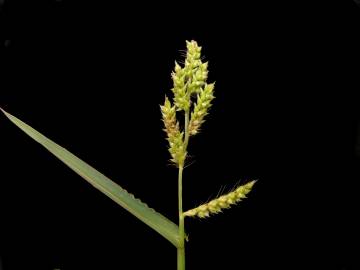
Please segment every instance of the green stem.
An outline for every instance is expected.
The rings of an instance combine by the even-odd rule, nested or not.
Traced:
[[[187,148],[189,140],[189,129],[188,131],[189,125],[189,110],[185,111],[185,139],[184,141],[185,151],[187,151]]]
[[[178,195],[179,217],[179,230],[180,244],[177,250],[177,259],[178,265],[177,269],[180,270],[185,270],[185,237],[184,220],[182,202],[182,180],[183,170],[184,164],[179,164],[178,181]],[[189,123],[189,110],[185,110],[185,129],[184,150],[186,154],[189,138],[189,133],[188,129]]]
[[[185,246],[184,242],[185,237],[184,226],[184,221],[182,205],[182,183],[183,165],[179,165],[178,182],[178,194],[179,214],[179,230],[180,244],[177,250],[177,257],[178,265],[177,269],[180,270],[185,270]]]

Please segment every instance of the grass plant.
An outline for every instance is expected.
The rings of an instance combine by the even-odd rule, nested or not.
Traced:
[[[194,41],[186,41],[187,51],[183,66],[175,62],[175,67],[172,73],[173,86],[172,90],[172,98],[165,96],[165,101],[160,107],[170,155],[170,161],[178,168],[178,225],[154,210],[110,179],[59,145],[49,139],[16,117],[1,109],[8,119],[33,139],[44,147],[79,175],[100,191],[117,203],[164,237],[177,248],[177,270],[185,270],[185,217],[192,217],[206,218],[213,214],[219,213],[244,199],[251,190],[256,181],[251,181],[235,188],[229,193],[218,197],[204,204],[183,212],[183,172],[188,154],[189,138],[199,133],[214,99],[215,83],[207,83],[208,73],[208,62],[202,62],[201,47]]]

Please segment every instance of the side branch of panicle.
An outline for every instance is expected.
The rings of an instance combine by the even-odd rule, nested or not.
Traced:
[[[176,108],[171,103],[167,97],[165,97],[164,105],[160,106],[162,114],[162,118],[164,125],[164,130],[167,135],[167,139],[169,143],[169,151],[172,158],[171,161],[178,165],[183,163],[186,155],[184,147],[184,142],[183,138],[184,136],[183,132],[180,132],[179,125],[176,119]]]
[[[226,209],[246,198],[246,196],[251,190],[256,181],[252,181],[240,186],[233,191],[225,195],[223,195],[207,203],[193,209],[184,212],[183,216],[204,218],[210,216],[210,214],[216,214],[222,212],[223,209]]]
[[[204,121],[204,117],[208,114],[208,111],[211,106],[211,102],[214,98],[213,92],[214,90],[214,85],[216,84],[212,83],[214,84],[206,84],[204,88],[200,90],[200,92],[197,96],[197,101],[191,114],[191,117],[189,125],[189,131],[190,135],[194,135],[198,133],[200,129],[200,128]]]

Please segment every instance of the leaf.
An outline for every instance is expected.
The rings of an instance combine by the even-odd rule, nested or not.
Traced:
[[[28,125],[12,115],[6,112],[0,108],[2,112],[6,115],[8,119],[33,139],[44,147],[74,171],[91,184],[110,198],[160,234],[177,247],[179,246],[179,230],[177,225],[153,209],[149,207],[110,179],[80,159],[64,148],[49,139]]]

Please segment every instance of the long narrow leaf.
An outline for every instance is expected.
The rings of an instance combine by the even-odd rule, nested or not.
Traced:
[[[107,177],[99,172],[64,148],[55,143],[22,121],[1,109],[8,119],[33,139],[44,147],[74,171],[86,180],[96,188],[102,192],[128,211],[159,233],[177,247],[179,243],[178,227],[177,225],[136,198]]]

